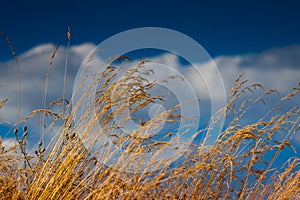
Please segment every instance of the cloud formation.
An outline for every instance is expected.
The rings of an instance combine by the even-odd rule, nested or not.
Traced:
[[[218,67],[223,79],[227,94],[229,92],[234,81],[239,74],[245,73],[245,77],[255,83],[261,83],[267,89],[276,89],[283,95],[289,92],[290,89],[299,82],[300,72],[300,45],[295,45],[282,48],[270,49],[262,53],[230,56],[220,56],[213,59],[214,62]],[[45,86],[45,75],[48,69],[49,62],[51,55],[55,48],[54,44],[44,44],[31,49],[19,56],[19,60],[21,72],[22,101],[21,114],[22,116],[35,109],[42,108],[43,93]],[[16,120],[17,115],[18,91],[18,82],[16,66],[14,60],[10,60],[0,63],[0,99],[8,98],[8,101],[0,111],[0,120],[9,122],[12,125]],[[189,81],[199,96],[205,102],[209,101],[209,92],[203,80],[196,75],[194,69],[190,66],[182,66],[177,56],[170,54],[163,54],[149,59],[155,63],[164,63],[175,68],[179,72]],[[48,95],[47,104],[63,96],[64,71],[66,55],[66,47],[60,47],[54,59],[49,76]],[[80,45],[71,47],[69,51],[68,71],[67,76],[66,95],[69,99],[72,94],[73,83],[77,72],[84,58],[96,45],[87,43]],[[204,68],[207,70],[206,79],[213,83],[217,73],[209,66],[213,63],[202,63],[196,65],[200,68]],[[299,101],[295,100],[291,103],[299,106]],[[253,117],[257,117],[254,112],[249,118]]]
[[[19,56],[20,69],[21,73],[21,89],[22,93],[21,98],[21,115],[23,116],[34,109],[42,108],[43,94],[45,87],[45,77],[51,56],[55,48],[54,44],[44,44],[31,49]],[[14,60],[8,60],[10,61],[0,63],[0,82],[2,86],[0,89],[0,94],[1,98],[8,98],[8,101],[0,112],[0,118],[12,122],[16,119],[17,115],[18,93],[18,79],[16,65]],[[47,104],[63,96],[64,73],[66,54],[66,47],[60,47],[57,52],[53,61],[53,63],[50,69],[47,102]],[[66,96],[70,97],[72,93],[72,87],[76,73],[87,53],[93,49],[96,46],[89,43],[71,47],[69,53],[68,68],[66,90]]]

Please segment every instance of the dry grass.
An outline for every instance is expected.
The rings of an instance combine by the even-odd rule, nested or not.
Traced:
[[[151,133],[163,123],[177,123],[182,116],[175,114],[180,105],[161,113],[154,118],[147,121],[141,121],[138,129],[126,135],[121,128],[130,120],[129,116],[153,103],[159,103],[164,101],[163,96],[151,96],[149,91],[157,86],[158,82],[151,82],[147,79],[153,72],[143,70],[144,60],[136,66],[130,69],[118,81],[114,80],[120,70],[112,66],[106,66],[102,72],[97,75],[93,84],[102,83],[102,87],[97,89],[96,108],[96,117],[93,117],[93,110],[89,109],[78,119],[76,125],[72,123],[74,117],[81,104],[86,98],[90,91],[86,91],[77,105],[73,105],[67,100],[63,98],[42,109],[31,112],[21,123],[25,122],[36,114],[41,114],[53,118],[52,126],[59,121],[63,123],[51,145],[45,148],[43,142],[39,142],[35,155],[31,155],[26,148],[29,133],[26,126],[22,131],[15,129],[17,145],[9,148],[2,145],[0,139],[0,199],[298,199],[300,192],[300,185],[299,158],[290,159],[283,169],[274,169],[272,165],[281,151],[286,148],[294,148],[290,143],[290,136],[299,130],[300,111],[297,107],[281,115],[273,114],[275,109],[271,109],[268,115],[256,122],[242,126],[238,124],[245,114],[249,110],[258,102],[264,102],[264,97],[278,92],[274,90],[268,90],[255,99],[241,101],[243,94],[265,89],[259,84],[248,85],[241,75],[235,82],[226,108],[219,113],[234,117],[229,125],[220,135],[215,145],[209,148],[198,145],[192,145],[188,151],[184,151],[183,162],[176,167],[170,167],[169,160],[163,160],[153,165],[151,170],[140,161],[147,159],[151,161],[157,156],[157,152],[161,152],[167,149],[172,141],[166,142],[157,141],[151,137]],[[124,149],[110,167],[99,161],[108,160],[114,153],[113,145]],[[299,83],[286,97],[282,98],[280,102],[287,101],[299,92]],[[112,143],[93,143],[95,137],[102,141],[107,138],[112,138]],[[100,151],[97,155],[100,159],[96,159],[94,154],[89,154],[89,148]],[[52,108],[56,106],[63,106],[62,111],[57,113]],[[6,100],[0,100],[0,108],[5,105]],[[92,145],[88,148],[83,143],[88,141]],[[164,137],[171,137],[173,133],[169,132]],[[115,57],[124,61],[129,59],[122,57]],[[145,158],[145,153],[150,153],[150,157]],[[129,172],[123,172],[129,169],[134,169]],[[124,93],[131,95],[124,97]],[[267,154],[272,156],[268,159]]]

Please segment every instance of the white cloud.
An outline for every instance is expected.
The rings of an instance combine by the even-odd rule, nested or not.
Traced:
[[[300,72],[300,45],[296,46],[297,45],[283,48],[279,48],[273,49],[268,50],[259,54],[250,54],[241,56],[225,57],[224,56],[216,58],[215,61],[221,72],[225,81],[226,87],[230,89],[232,83],[237,76],[242,73],[245,73],[245,77],[252,82],[258,82],[263,84],[266,88],[273,89],[277,89],[281,93],[285,93],[299,82]]]
[[[228,93],[234,81],[238,75],[245,72],[245,77],[253,82],[257,82],[261,83],[268,89],[277,89],[281,93],[287,93],[296,83],[300,81],[300,46],[295,45],[283,48],[271,49],[261,53],[244,55],[230,56],[220,56],[213,59],[220,71],[225,84],[226,92]],[[22,98],[22,115],[26,114],[34,109],[42,107],[42,96],[45,85],[45,75],[52,52],[55,47],[53,44],[44,44],[31,49],[19,56],[19,61],[21,70]],[[6,105],[0,111],[0,119],[4,119],[13,123],[17,116],[18,88],[18,83],[17,72],[14,60],[0,63],[0,84],[4,85],[0,89],[0,97],[9,99]],[[209,94],[204,81],[196,75],[195,70],[190,66],[186,66],[182,67],[177,57],[169,54],[165,54],[160,56],[151,58],[152,62],[159,63],[163,63],[173,67],[190,81],[199,97],[209,100]],[[48,103],[61,97],[63,93],[63,81],[66,51],[66,47],[60,47],[54,59],[49,76]],[[88,43],[77,46],[70,47],[66,91],[67,97],[71,97],[73,85],[76,73],[85,57],[96,45]],[[203,63],[197,66],[206,69],[206,78],[212,85],[216,76],[216,71],[211,67],[212,63]],[[292,102],[299,105],[299,100]],[[216,95],[215,98],[221,98]]]
[[[22,93],[21,100],[22,107],[21,112],[22,115],[26,114],[36,108],[41,108],[42,105],[43,93],[45,86],[45,75],[48,69],[49,61],[55,48],[54,44],[44,44],[31,49],[19,56],[20,69],[21,73],[21,89]],[[0,78],[2,86],[0,89],[0,96],[4,98],[8,98],[8,101],[0,111],[0,118],[13,122],[16,118],[17,114],[18,94],[18,78],[16,66],[14,59],[9,61],[0,63]],[[66,54],[66,48],[61,46],[57,52],[50,70],[48,92],[48,103],[63,96],[64,70]],[[81,63],[84,58],[95,45],[87,43],[77,46],[71,47],[69,53],[69,61],[67,77],[66,94],[69,98],[72,93],[72,85],[77,71]]]
[[[16,147],[18,144],[15,139],[3,139],[3,140],[0,138],[3,148],[4,147],[7,149],[9,149],[13,147]]]

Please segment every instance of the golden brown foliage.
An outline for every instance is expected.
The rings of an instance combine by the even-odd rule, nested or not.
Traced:
[[[149,158],[143,158],[145,152],[162,151],[173,141],[168,142],[156,141],[148,134],[142,133],[152,131],[163,123],[177,123],[180,116],[175,112],[180,105],[161,113],[152,119],[140,122],[139,129],[127,134],[122,131],[122,127],[130,118],[123,114],[127,109],[131,115],[155,102],[164,102],[164,97],[159,95],[155,96],[150,95],[149,90],[156,87],[158,83],[146,80],[154,72],[142,70],[144,60],[136,66],[126,71],[125,75],[116,81],[114,77],[119,73],[119,69],[113,66],[107,66],[96,78],[95,84],[102,81],[102,87],[97,89],[96,106],[96,118],[91,117],[92,111],[88,109],[74,125],[73,118],[89,91],[85,93],[77,105],[73,105],[64,98],[58,100],[43,109],[33,111],[21,122],[24,123],[37,114],[54,117],[52,126],[60,120],[63,124],[57,133],[57,139],[52,141],[51,145],[44,147],[42,140],[39,144],[34,156],[27,152],[26,143],[29,133],[25,126],[20,137],[20,130],[15,129],[16,145],[12,147],[4,146],[0,139],[0,199],[131,199],[294,199],[299,198],[300,190],[299,158],[290,159],[287,164],[282,170],[273,168],[273,164],[281,151],[286,148],[294,149],[290,142],[291,135],[299,132],[299,108],[294,108],[283,114],[272,114],[274,110],[270,109],[269,117],[264,117],[257,121],[243,126],[238,124],[248,110],[258,102],[264,102],[264,96],[279,92],[275,90],[268,90],[255,99],[247,99],[241,102],[240,98],[247,92],[254,92],[259,89],[265,90],[260,84],[246,85],[248,80],[242,80],[242,76],[238,77],[231,91],[231,95],[226,106],[219,114],[233,115],[233,118],[226,129],[221,132],[215,145],[208,147],[201,145],[192,145],[188,151],[182,152],[184,161],[175,167],[171,167],[167,159],[162,161],[150,169],[137,161],[145,159],[151,160],[155,155]],[[113,143],[123,149],[116,162],[110,166],[106,166],[102,161],[110,158],[113,153],[109,148],[102,152],[99,159],[89,152],[89,148],[83,145],[85,139],[96,138],[100,140],[106,137],[113,138]],[[299,93],[299,83],[286,97],[282,98],[280,102],[287,101]],[[122,115],[122,120],[117,126],[114,122],[114,116]],[[58,105],[64,107],[61,112],[56,112],[50,108]],[[113,144],[102,144],[93,146],[99,150]],[[113,58],[125,62],[129,59],[122,57]],[[66,113],[70,106],[74,106],[72,112]],[[134,170],[126,173],[127,169],[141,169],[142,171]],[[130,94],[128,98],[124,98],[123,93]],[[1,100],[0,109],[6,101]],[[173,133],[169,133],[164,137],[170,137]],[[100,123],[101,131],[97,128]],[[267,154],[272,156],[268,159]],[[52,64],[53,56],[49,66]],[[278,135],[283,136],[278,139]]]

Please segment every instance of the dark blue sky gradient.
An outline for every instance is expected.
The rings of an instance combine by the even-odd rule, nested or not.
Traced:
[[[38,44],[51,42],[52,43],[66,44],[66,34],[67,26],[71,26],[72,36],[72,44],[80,44],[86,42],[92,42],[96,44],[117,33],[134,28],[148,26],[155,26],[169,28],[182,32],[197,40],[209,53],[213,57],[220,55],[232,55],[259,52],[269,48],[286,46],[294,44],[300,44],[300,3],[296,1],[225,1],[159,1],[155,0],[147,1],[94,1],[88,0],[82,1],[74,0],[60,1],[56,0],[48,1],[24,1],[9,0],[0,2],[0,31],[4,31],[11,39],[16,49],[19,54]],[[0,61],[8,59],[10,53],[4,41],[0,41]]]

